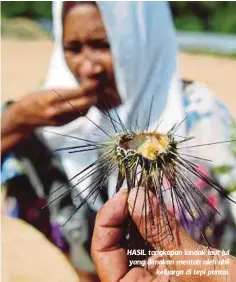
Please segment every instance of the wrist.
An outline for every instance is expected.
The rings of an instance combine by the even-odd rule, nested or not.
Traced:
[[[21,131],[27,131],[28,127],[23,118],[22,117],[22,110],[19,102],[14,102],[16,103],[12,103],[3,114],[2,117],[2,134],[14,133],[16,132],[21,133]]]

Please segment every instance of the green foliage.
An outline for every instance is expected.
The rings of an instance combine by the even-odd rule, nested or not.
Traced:
[[[175,22],[175,26],[178,30],[193,31],[202,31],[204,30],[204,26],[202,22],[199,18],[194,15],[189,14],[184,17],[180,17],[176,18]]]
[[[236,34],[236,1],[169,1],[173,13],[176,27],[181,30],[194,31],[210,31],[219,33]],[[2,1],[1,3],[2,17],[6,18],[19,17],[27,17],[33,19],[43,18],[47,19],[51,19],[51,11],[52,1]]]
[[[20,17],[26,17],[34,19],[42,18],[49,19],[51,18],[52,2],[50,1],[2,1],[1,4],[1,17],[7,18]]]
[[[194,54],[205,55],[215,57],[220,57],[225,58],[236,59],[236,52],[223,53],[219,51],[215,51],[210,49],[192,48],[188,50],[188,49],[184,50],[184,52],[186,52],[190,54]]]
[[[232,10],[230,6],[229,7],[225,7],[222,11],[216,10],[212,17],[212,30],[221,33],[232,33],[236,34],[236,10],[233,9]]]
[[[1,4],[1,14],[2,16],[7,18],[20,16],[24,14],[24,13],[27,9],[27,6],[28,2],[24,1],[20,1],[16,3],[17,2],[9,1],[2,1]]]
[[[52,3],[49,1],[36,1],[32,2],[32,9],[34,12],[36,17],[41,18],[45,18],[50,19],[51,17],[51,12],[52,8],[51,7]]]
[[[236,1],[169,1],[174,18],[176,28],[181,30],[196,31],[209,31],[219,33],[232,34],[236,34]]]

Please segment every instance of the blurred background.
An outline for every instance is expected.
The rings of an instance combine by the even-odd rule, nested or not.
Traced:
[[[236,118],[236,87],[235,83],[236,59],[236,2],[232,1],[222,1],[218,2],[210,1],[171,1],[170,3],[174,18],[180,50],[180,65],[182,74],[184,78],[197,80],[206,83],[228,106]],[[2,61],[2,101],[9,99],[14,99],[26,94],[38,88],[43,82],[46,75],[52,49],[53,45],[52,41],[53,37],[52,30],[52,1],[1,1]]]
[[[170,4],[175,20],[175,25],[178,30],[208,32],[215,32],[218,34],[236,34],[236,22],[235,18],[236,8],[234,1],[222,1],[218,2],[212,1],[171,1]],[[8,19],[18,17],[25,17],[40,22],[47,30],[51,31],[51,22],[52,14],[51,10],[52,2],[50,1],[6,1],[2,3],[2,19]]]

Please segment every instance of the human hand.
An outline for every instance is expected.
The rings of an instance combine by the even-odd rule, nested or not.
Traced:
[[[93,81],[83,83],[78,89],[58,89],[44,90],[24,96],[21,100],[17,102],[12,105],[12,110],[13,108],[12,115],[14,112],[15,125],[25,128],[35,128],[39,126],[57,126],[65,124],[82,115],[86,114],[89,108],[97,102],[96,89],[97,83]]]
[[[1,149],[2,153],[8,150],[20,141],[30,135],[37,127],[44,126],[59,126],[67,123],[80,116],[85,115],[89,108],[93,105],[97,103],[97,97],[96,93],[97,81],[91,81],[89,82],[84,82],[80,88],[67,90],[63,89],[48,90],[44,90],[24,96],[22,99],[9,106],[2,116],[2,124],[1,133],[2,145]]]
[[[129,270],[127,252],[121,245],[124,229],[124,223],[129,213],[132,214],[133,207],[135,202],[135,206],[132,218],[138,227],[141,234],[145,239],[145,227],[144,220],[141,220],[142,209],[144,201],[144,189],[140,186],[136,203],[135,200],[137,188],[133,188],[128,197],[128,192],[122,189],[110,200],[104,205],[97,215],[93,237],[91,250],[93,259],[99,276],[102,282],[111,282],[115,281],[130,282],[134,282],[138,281],[143,282],[156,282],[160,281],[165,282],[170,281],[171,276],[165,275],[156,275],[157,271],[164,268],[159,265],[147,268],[135,267]],[[147,226],[148,241],[154,248],[158,245],[160,249],[167,251],[172,250],[205,250],[208,248],[198,244],[188,235],[171,214],[168,215],[173,232],[174,240],[171,240],[169,236],[166,236],[165,220],[160,210],[160,206],[156,197],[150,191],[149,206],[147,213],[147,222],[150,222]],[[173,265],[168,266],[168,270],[176,269],[185,271],[190,268],[197,272],[193,275],[186,275],[174,276],[174,281],[193,282],[197,281],[212,282],[225,281],[232,282],[236,274],[236,262],[234,258],[230,256],[223,256],[224,259],[230,258],[230,264],[226,266],[220,265],[215,266],[197,265],[178,265],[176,268],[176,262],[182,260],[196,260],[195,256],[178,255],[167,258],[174,261]],[[229,276],[216,275],[209,276],[205,275],[199,276],[200,272],[196,271],[213,270],[229,269]],[[197,257],[201,261],[209,259],[219,260],[222,256],[205,255]],[[153,256],[152,259],[157,260],[162,258]],[[152,213],[152,220],[149,219]]]

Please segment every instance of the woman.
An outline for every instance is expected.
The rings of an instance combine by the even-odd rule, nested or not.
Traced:
[[[14,145],[25,138],[26,133],[31,134],[38,126],[67,125],[56,128],[48,128],[40,134],[49,148],[53,149],[68,146],[78,145],[78,141],[66,135],[97,141],[104,140],[106,136],[99,130],[98,126],[109,130],[108,120],[97,110],[108,106],[112,116],[114,106],[127,127],[132,127],[137,123],[143,129],[146,125],[146,114],[152,102],[152,113],[150,119],[151,128],[155,128],[160,123],[159,130],[165,132],[177,122],[181,122],[187,115],[186,121],[179,129],[178,134],[184,136],[196,136],[194,144],[230,139],[231,118],[220,102],[218,102],[207,88],[200,84],[181,81],[178,69],[176,39],[170,12],[165,2],[97,2],[65,3],[64,10],[60,1],[54,4],[55,47],[44,91],[25,98],[9,107],[4,116],[3,137],[3,148],[6,152]],[[88,257],[82,246],[89,249],[92,233],[94,216],[105,200],[114,193],[114,177],[110,177],[108,185],[108,195],[101,193],[93,206],[90,202],[71,219],[62,231],[73,252]],[[214,222],[217,238],[208,230],[208,236],[216,247],[231,248],[235,240],[232,207],[228,205],[204,183],[198,183],[217,209],[223,210],[227,216],[220,218],[212,214],[208,215]],[[235,180],[235,159],[228,145],[221,145],[221,152],[215,147],[210,150],[202,148],[202,153],[217,162],[217,166],[227,165],[230,169],[223,175],[224,187],[228,189]],[[77,173],[97,159],[97,155],[92,153],[84,154],[60,154],[60,160],[68,178],[73,178]],[[92,180],[88,178],[71,192],[76,206],[83,200],[73,196],[74,191],[82,191]],[[65,223],[70,214],[71,198],[67,202],[67,212],[56,218],[60,225]],[[92,267],[89,261],[85,267],[84,259],[74,262],[81,268],[91,271]],[[200,242],[200,235],[192,223],[190,233]],[[204,172],[210,174],[214,171],[212,166],[204,166]],[[229,229],[223,234],[218,233],[223,227]],[[13,115],[19,117],[17,124],[12,120]],[[215,130],[211,135],[213,124],[218,124]],[[76,184],[76,177],[69,184]],[[228,239],[223,238],[227,232]],[[215,175],[220,182],[220,177]]]

